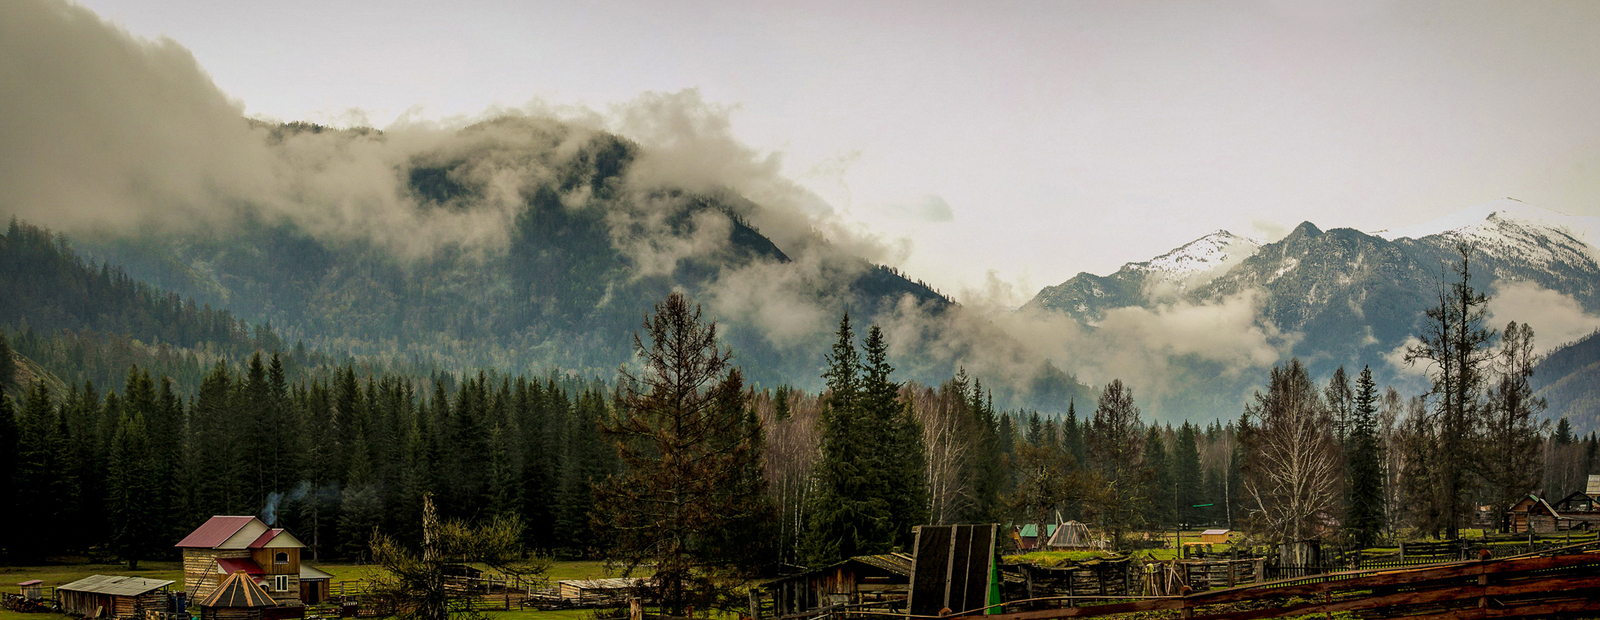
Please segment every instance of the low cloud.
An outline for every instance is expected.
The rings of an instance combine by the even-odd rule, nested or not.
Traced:
[[[1493,294],[1488,305],[1490,326],[1501,330],[1511,321],[1531,325],[1536,336],[1534,341],[1536,353],[1542,355],[1564,344],[1574,342],[1600,329],[1600,316],[1586,311],[1576,299],[1532,282],[1500,280],[1493,285]]]

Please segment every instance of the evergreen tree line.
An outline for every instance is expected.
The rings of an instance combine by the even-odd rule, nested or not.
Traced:
[[[615,452],[601,437],[596,424],[610,411],[612,397],[601,383],[555,377],[538,379],[440,375],[429,383],[395,375],[359,376],[351,366],[291,384],[279,356],[257,355],[242,369],[219,361],[191,397],[180,396],[170,379],[133,367],[119,391],[102,392],[90,381],[57,393],[43,380],[30,385],[20,402],[0,396],[0,473],[16,490],[0,497],[0,525],[30,534],[6,538],[0,551],[9,562],[37,562],[52,556],[120,557],[129,560],[172,556],[172,544],[213,514],[256,514],[280,527],[288,527],[311,546],[314,558],[363,559],[375,529],[411,544],[420,541],[421,498],[434,495],[444,517],[470,520],[513,515],[525,523],[524,542],[531,550],[591,557],[603,546],[591,523],[594,483],[617,470]]]

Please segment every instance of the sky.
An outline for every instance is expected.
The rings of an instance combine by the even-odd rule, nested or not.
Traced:
[[[457,122],[505,109],[584,108],[604,114],[650,94],[690,90],[727,117],[736,139],[781,163],[781,173],[826,200],[840,220],[899,249],[889,262],[957,297],[1014,305],[1080,272],[1107,274],[1126,262],[1146,260],[1217,229],[1273,240],[1303,221],[1369,231],[1411,225],[1505,196],[1573,215],[1600,216],[1600,5],[1592,2],[804,2],[582,2],[287,0],[267,4],[183,0],[85,0],[79,3],[141,38],[168,38],[190,51],[218,87],[254,118],[385,127],[400,121]]]

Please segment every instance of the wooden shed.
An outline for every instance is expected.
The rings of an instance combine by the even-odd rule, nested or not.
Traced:
[[[168,611],[167,587],[175,581],[122,576],[93,575],[56,588],[57,596],[63,611],[89,618],[141,618],[146,611]]]
[[[1202,543],[1211,544],[1222,544],[1230,542],[1232,531],[1228,529],[1210,529],[1200,532],[1200,539]]]
[[[558,580],[558,591],[561,599],[583,603],[596,603],[611,600],[621,601],[633,595],[638,590],[648,586],[647,580],[640,578],[608,578],[604,579],[572,580]]]
[[[201,620],[262,620],[267,617],[265,611],[278,606],[277,602],[246,573],[238,572],[230,575],[199,604]]]
[[[770,600],[773,613],[780,616],[810,611],[840,604],[903,600],[909,596],[911,576],[916,562],[911,556],[896,553],[891,554],[856,556],[829,566],[774,580],[763,584],[761,588]]]
[[[314,604],[323,602],[330,597],[330,590],[331,574],[311,566],[303,564],[300,567],[299,577],[300,599],[304,604]]]
[[[36,601],[42,599],[42,580],[36,579],[18,583],[20,594],[24,599]]]

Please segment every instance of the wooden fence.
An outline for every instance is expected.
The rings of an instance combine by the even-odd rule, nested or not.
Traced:
[[[1458,620],[1556,614],[1600,612],[1600,552],[1568,548],[1546,555],[1455,562],[1393,571],[1351,571],[1166,597],[1130,597],[1111,603],[988,615],[965,612],[967,620],[1049,620],[1072,617],[1094,617],[1147,611],[1177,611],[1182,618],[1209,620],[1250,620],[1255,618],[1340,612],[1359,612],[1362,617],[1404,617],[1408,620]]]

